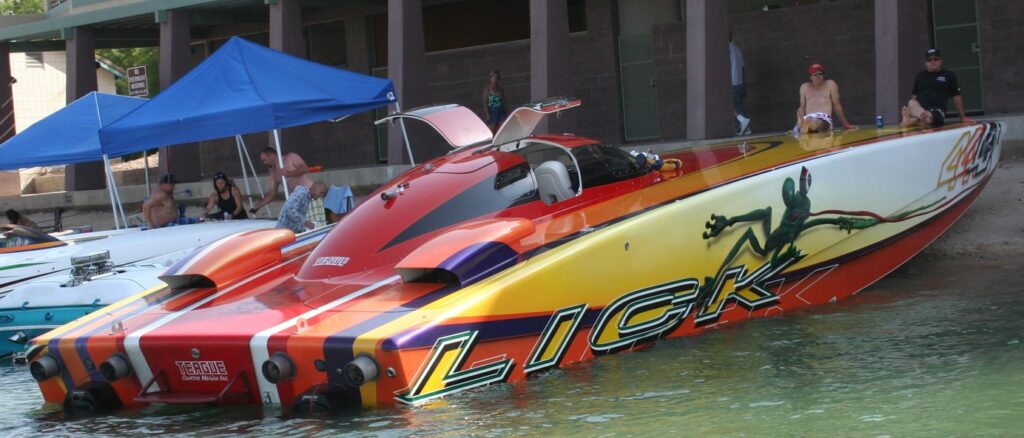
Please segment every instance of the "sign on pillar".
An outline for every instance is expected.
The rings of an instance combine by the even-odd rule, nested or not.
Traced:
[[[134,67],[128,68],[128,80],[129,96],[135,97],[138,96],[149,96],[148,86],[147,71],[146,66],[138,66]]]

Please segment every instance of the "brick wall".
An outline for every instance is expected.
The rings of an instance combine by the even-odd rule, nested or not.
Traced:
[[[979,19],[979,30],[982,50],[981,56],[985,109],[986,113],[994,114],[1024,111],[1024,64],[1021,60],[1021,53],[1024,53],[1024,2],[997,0],[977,0]]]
[[[583,106],[562,114],[567,128],[575,134],[613,143],[619,142],[622,136],[617,68],[614,45],[612,0],[589,0],[587,4],[587,30],[570,35],[570,60],[571,90],[566,94],[583,99]],[[429,53],[426,60],[430,96],[435,103],[459,103],[482,116],[481,92],[488,82],[488,72],[493,69],[500,69],[509,109],[530,102],[530,47],[528,39],[513,42]]]
[[[832,79],[839,84],[843,107],[852,124],[872,124],[875,110],[875,82],[874,9],[872,0],[849,0],[840,2],[823,2],[804,6],[774,10],[731,14],[730,19],[734,41],[744,53],[748,96],[745,103],[752,119],[752,129],[756,132],[790,129],[795,121],[795,112],[799,105],[798,92],[801,84],[809,80],[805,69],[812,63],[822,63],[826,69],[826,78]]]

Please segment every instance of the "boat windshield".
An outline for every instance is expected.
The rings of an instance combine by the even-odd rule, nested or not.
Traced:
[[[647,173],[650,169],[637,163],[629,154],[616,147],[598,144],[574,147],[571,152],[579,164],[582,177],[582,185],[584,189],[621,181],[633,178]]]
[[[60,240],[38,230],[16,225],[6,224],[8,225],[0,225],[0,249],[5,249],[4,253],[21,249],[29,249],[28,246],[44,243],[56,242],[61,243]]]

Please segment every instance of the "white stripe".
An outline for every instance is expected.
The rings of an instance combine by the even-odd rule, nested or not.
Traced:
[[[124,340],[124,347],[133,369],[137,375],[141,385],[148,384],[153,377],[152,371],[149,367],[140,346],[140,338],[149,332],[159,328],[180,316],[250,282],[273,270],[289,264],[302,258],[295,258],[284,263],[270,267],[229,288],[211,295],[179,311],[169,314],[137,331],[126,336]],[[154,381],[150,392],[159,390],[159,384]]]
[[[0,331],[7,331],[22,330],[29,329],[27,330],[38,329],[52,329],[57,328],[62,326],[60,325],[24,325],[22,326],[14,326],[0,327]]]
[[[262,364],[269,359],[269,349],[268,345],[269,337],[286,329],[294,326],[299,319],[310,319],[330,309],[367,294],[383,286],[398,280],[399,276],[395,275],[345,296],[267,329],[255,335],[250,342],[250,349],[252,354],[254,369],[261,395],[261,399],[264,404],[280,404],[280,397],[276,385],[266,380],[262,373]]]

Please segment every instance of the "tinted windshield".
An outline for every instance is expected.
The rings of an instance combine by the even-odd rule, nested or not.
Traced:
[[[580,166],[583,182],[583,188],[594,187],[633,178],[646,173],[646,169],[642,167],[625,152],[618,148],[605,145],[587,145],[573,148],[572,152]]]

